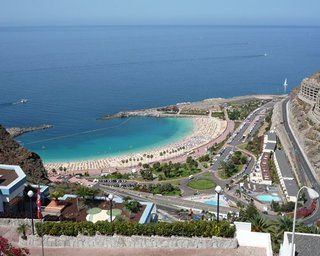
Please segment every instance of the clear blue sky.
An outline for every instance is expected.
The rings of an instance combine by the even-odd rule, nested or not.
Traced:
[[[59,25],[125,25],[182,24],[236,25],[320,25],[320,0],[210,0],[0,0],[0,26]]]

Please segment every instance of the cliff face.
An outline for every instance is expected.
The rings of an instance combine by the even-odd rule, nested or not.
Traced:
[[[10,135],[5,128],[0,125],[0,163],[3,164],[15,165],[19,165],[26,174],[28,181],[35,183],[42,182],[47,182],[47,174],[42,162],[39,156],[35,153],[29,151],[19,145]]]

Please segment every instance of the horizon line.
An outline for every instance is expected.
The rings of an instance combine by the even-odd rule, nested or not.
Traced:
[[[72,24],[62,24],[60,25],[0,25],[0,28],[30,28],[53,27],[246,27],[275,28],[320,28],[320,25],[293,25],[295,24],[288,25],[282,24],[284,25],[278,24],[280,25],[263,25],[245,24],[241,25],[235,24]]]

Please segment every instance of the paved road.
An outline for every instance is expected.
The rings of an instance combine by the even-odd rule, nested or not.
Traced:
[[[289,99],[289,98],[284,101],[283,100],[282,109],[284,123],[284,127],[286,131],[293,146],[297,160],[298,170],[305,174],[311,185],[316,191],[320,192],[320,187],[309,166],[305,158],[298,145],[298,143],[291,130],[288,124],[288,119],[287,106]],[[320,219],[320,207],[318,207],[315,213],[310,217],[308,219],[304,221],[307,224],[311,224]],[[306,185],[308,184],[303,184]]]
[[[118,188],[112,188],[101,185],[100,184],[100,188],[108,193],[113,193],[122,196],[129,196],[135,200],[144,201],[150,201],[158,205],[171,208],[172,209],[180,209],[183,207],[187,209],[191,208],[195,209],[199,209],[216,213],[217,208],[218,207],[199,202],[187,200],[179,197],[169,197],[165,196],[153,195],[149,193],[140,192]],[[220,206],[220,214],[227,214],[229,211],[238,212],[238,209],[231,207],[226,207]]]

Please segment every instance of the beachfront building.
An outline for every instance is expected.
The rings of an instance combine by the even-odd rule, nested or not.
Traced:
[[[295,254],[293,255],[304,256],[319,255],[320,234],[295,233],[294,246]],[[286,256],[291,255],[291,254],[292,232],[285,232],[284,235],[283,242],[280,247],[279,256]]]
[[[287,201],[296,202],[297,198],[296,197],[298,190],[298,186],[294,176],[293,171],[289,163],[289,161],[284,151],[282,150],[276,150],[274,154],[274,161],[282,189]]]
[[[25,186],[26,176],[22,169],[18,166],[14,165],[6,165],[0,164],[0,213],[12,211],[11,210],[15,204],[16,205],[23,197],[23,193]]]

